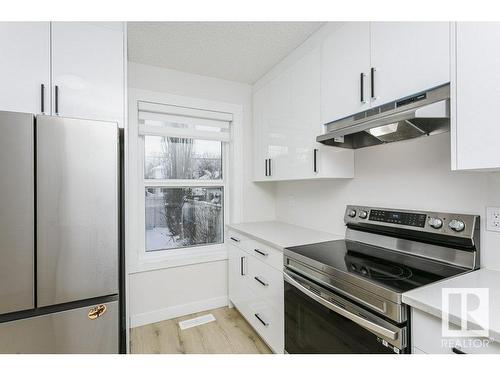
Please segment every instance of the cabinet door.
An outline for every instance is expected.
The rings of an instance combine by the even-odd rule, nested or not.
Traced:
[[[454,70],[451,93],[452,97],[452,168],[458,170],[496,168],[500,168],[500,156],[498,142],[500,135],[500,128],[498,124],[498,104],[500,100],[500,52],[495,46],[500,45],[500,23],[478,22],[458,22],[456,26],[455,44],[456,49],[452,55],[454,59]]]
[[[265,139],[264,136],[266,130],[265,128],[266,106],[268,99],[268,89],[264,86],[253,94],[253,160],[254,180],[259,181],[263,181],[267,179],[266,173],[267,169],[267,160],[268,158],[267,149],[264,144]]]
[[[369,22],[349,22],[342,25],[329,36],[322,45],[321,66],[321,122],[325,123],[345,117],[369,108],[369,89],[370,45]],[[361,74],[365,74],[363,90],[361,84]]]
[[[0,22],[0,49],[1,53],[0,64],[0,110],[33,113],[50,113],[50,22]],[[44,102],[42,105],[42,91]]]
[[[122,25],[78,22],[54,22],[52,26],[52,68],[54,91],[53,113],[61,116],[77,118],[114,121],[123,127],[124,101],[124,43]],[[57,85],[58,94],[56,99],[54,90]]]
[[[285,174],[284,178],[291,179],[311,178],[315,177],[314,166],[314,149],[316,146],[315,138],[322,132],[322,126],[320,116],[320,49],[318,48],[305,55],[292,66],[288,72],[290,81],[290,101],[288,107],[288,113],[286,137],[288,145],[288,154]]]
[[[242,304],[244,301],[247,289],[249,288],[246,275],[248,271],[248,254],[232,244],[228,243],[228,286],[229,298],[234,305],[239,309],[242,308]]]
[[[286,166],[288,154],[288,141],[286,133],[288,125],[290,96],[290,82],[288,73],[280,75],[262,87],[254,93],[254,149],[255,155],[254,176],[256,180],[265,181],[280,180],[287,169]]]
[[[450,24],[446,22],[372,22],[371,27],[371,66],[374,70],[373,75],[373,85],[370,95],[373,107],[449,82],[450,78]]]

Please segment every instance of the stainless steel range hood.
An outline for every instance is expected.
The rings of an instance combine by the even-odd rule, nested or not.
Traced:
[[[325,124],[326,133],[317,137],[317,141],[327,145],[349,148],[354,149],[429,135],[437,134],[449,131],[450,118],[449,100],[450,92],[449,83],[429,90],[358,113],[348,117]]]

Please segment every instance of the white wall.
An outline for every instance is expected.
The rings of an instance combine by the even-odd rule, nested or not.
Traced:
[[[450,133],[444,134],[355,150],[355,178],[350,180],[308,181],[278,183],[276,190],[276,205],[277,219],[302,226],[340,234],[344,233],[343,217],[346,204],[443,211],[448,212],[468,213],[481,215],[481,262],[483,266],[500,269],[500,233],[485,231],[485,209],[487,205],[500,206],[500,172],[451,172],[450,167]]]
[[[131,325],[136,326],[227,304],[227,260],[218,260],[168,268],[161,268],[130,274],[128,279],[129,313]],[[128,62],[128,88],[147,90],[200,99],[239,105],[243,107],[243,165],[237,166],[243,172],[242,181],[242,221],[253,221],[274,219],[275,213],[274,186],[270,185],[257,185],[252,182],[251,105],[251,86],[243,84],[166,69]],[[127,252],[138,251],[133,248],[127,248]]]

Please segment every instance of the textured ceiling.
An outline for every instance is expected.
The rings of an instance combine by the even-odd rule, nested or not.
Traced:
[[[320,22],[128,22],[128,53],[130,61],[173,69],[192,73],[246,83],[254,83],[272,67],[303,42],[315,31],[324,24]]]

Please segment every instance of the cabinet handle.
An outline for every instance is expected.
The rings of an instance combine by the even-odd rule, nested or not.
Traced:
[[[318,149],[314,149],[313,154],[313,169],[314,173],[317,173],[318,172],[317,165],[317,157]]]
[[[41,113],[44,114],[45,112],[45,85],[43,84],[41,84]]]
[[[230,237],[230,239],[236,242],[241,242],[241,240],[237,238],[233,237]]]
[[[453,347],[452,350],[453,353],[458,354],[468,354],[463,351],[455,347]]]
[[[365,75],[364,73],[360,73],[360,102],[362,103],[366,103],[365,99],[364,98],[364,79]]]
[[[58,115],[59,113],[59,89],[58,85],[55,85],[55,114]]]
[[[262,251],[259,249],[254,249],[255,252],[263,256],[268,256],[268,253],[266,253]]]
[[[268,159],[265,159],[265,176],[268,176]]]
[[[376,99],[375,94],[375,72],[376,70],[373,66],[371,69],[371,78],[370,76],[371,82],[371,97],[372,99]]]
[[[240,272],[241,276],[245,276],[244,268],[244,264],[245,258],[244,256],[242,257],[240,257]]]
[[[272,160],[270,157],[268,160],[269,166],[268,168],[269,172],[268,176],[272,176],[272,170],[271,168],[272,164]]]
[[[269,327],[269,323],[265,322],[259,315],[260,314],[256,313],[254,315],[263,325],[267,327],[268,325]]]
[[[257,276],[255,276],[254,279],[262,285],[266,287],[270,285],[269,284],[261,279]]]

